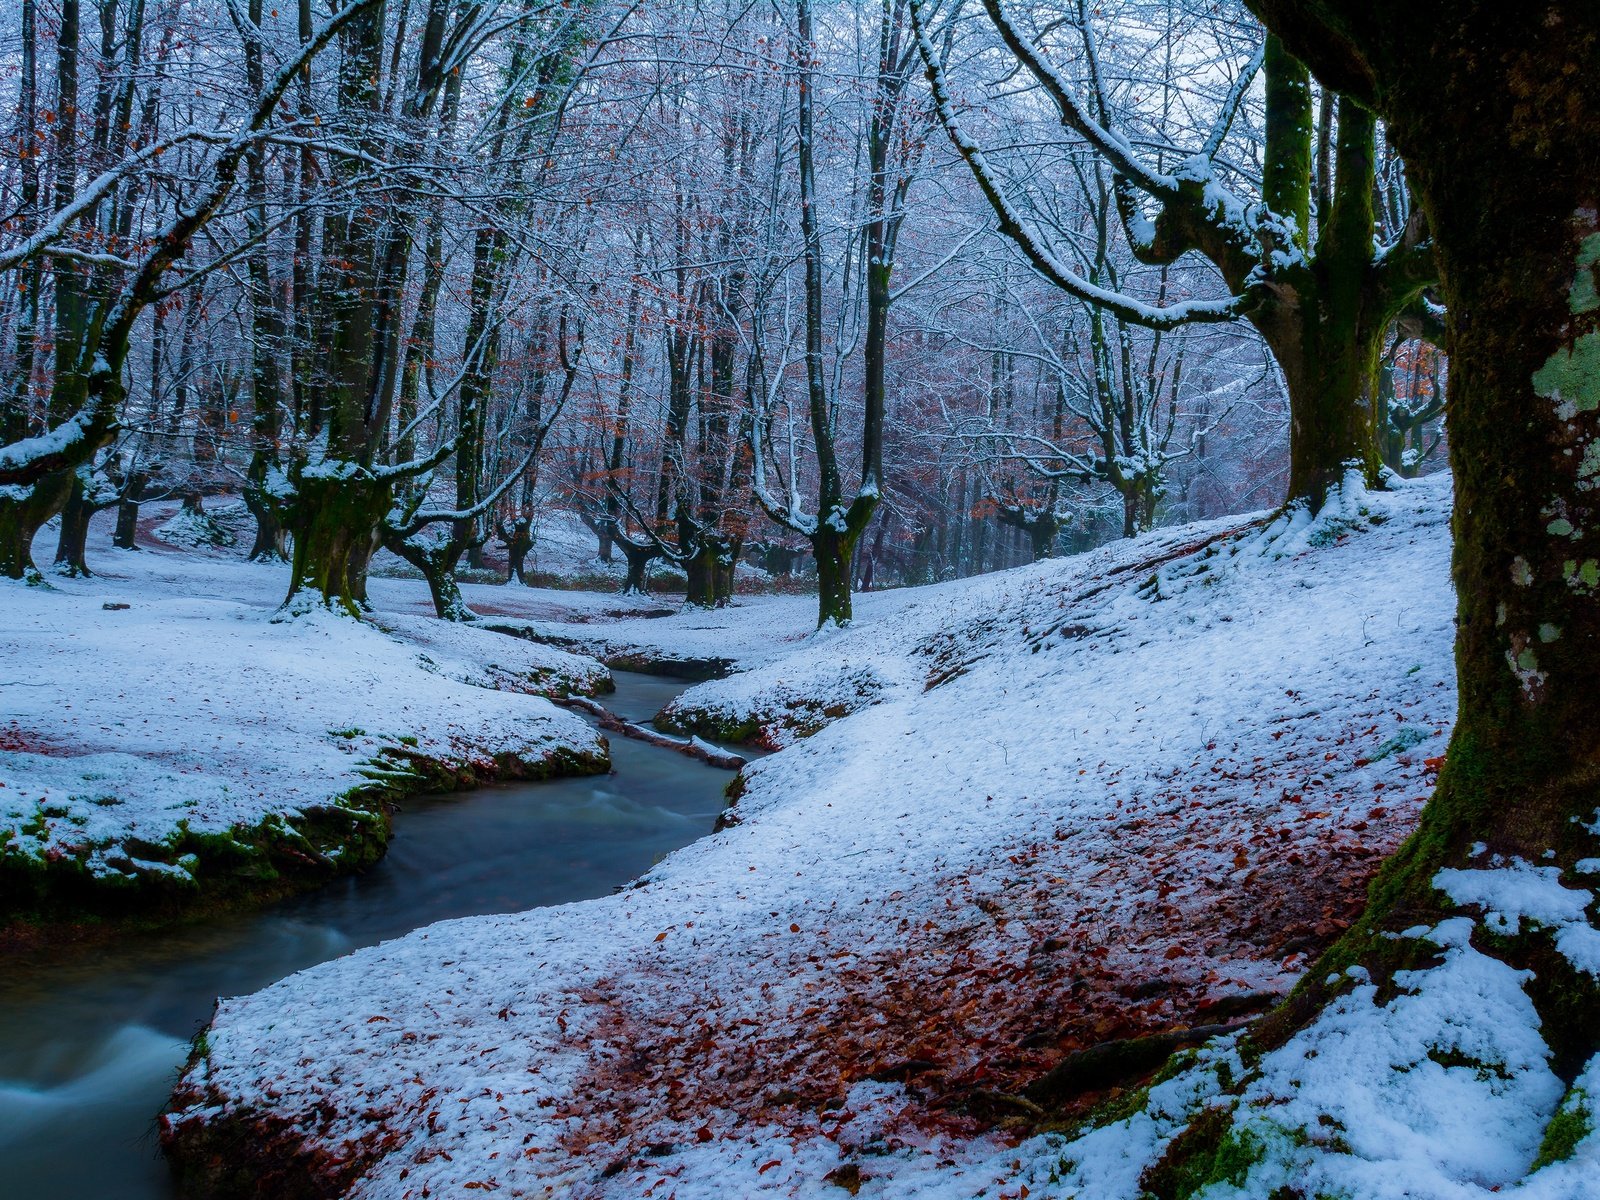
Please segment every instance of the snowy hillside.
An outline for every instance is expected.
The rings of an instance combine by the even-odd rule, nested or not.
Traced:
[[[1563,1096],[1513,971],[1468,946],[1464,925],[1409,931],[1441,945],[1440,966],[1396,998],[1360,987],[1252,1070],[1222,1038],[1119,1122],[1072,1142],[1029,1131],[1067,1122],[1152,1071],[1169,1050],[1233,1028],[1270,1005],[1359,910],[1367,878],[1415,821],[1453,719],[1446,484],[1438,480],[1407,486],[1314,526],[1246,521],[1168,531],[1086,556],[944,587],[884,619],[806,642],[744,675],[695,689],[680,706],[744,720],[802,697],[827,718],[791,747],[748,768],[728,829],[673,855],[635,887],[605,900],[437,925],[222,1004],[166,1130],[192,1183],[226,1181],[235,1170],[361,1197],[458,1196],[469,1190],[582,1197],[832,1195],[830,1183],[871,1196],[1188,1195],[1194,1187],[1163,1177],[1162,1155],[1180,1131],[1213,1129],[1227,1195],[1478,1196],[1522,1179]],[[1477,891],[1500,912],[1565,926],[1574,956],[1593,953],[1578,914],[1587,896],[1530,867],[1488,863],[1441,886]],[[1594,1150],[1578,1091],[1566,1100],[1579,1157],[1535,1173],[1530,1194],[1578,1196]],[[1233,1105],[1249,1126],[1224,1139]]]

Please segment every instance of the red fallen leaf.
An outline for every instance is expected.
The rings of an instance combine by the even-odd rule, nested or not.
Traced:
[[[758,1176],[771,1169],[781,1165],[781,1160],[771,1160],[758,1167]]]
[[[668,931],[663,931],[655,937],[654,941],[658,943],[664,940],[668,935]]]
[[[1436,773],[1441,770],[1445,762],[1445,756],[1441,755],[1436,757],[1424,758],[1424,764],[1425,768],[1430,771]]]
[[[713,1140],[713,1135],[708,1126],[703,1126],[696,1131],[696,1137],[698,1142],[705,1143]]]
[[[1168,960],[1176,959],[1182,955],[1183,951],[1181,947],[1177,945],[1173,945],[1164,953],[1164,958]]]
[[[366,1023],[385,1022],[389,1022],[390,1018],[380,1015],[376,1015],[368,1018]]]
[[[800,932],[800,926],[796,923],[791,923],[789,928],[791,933],[796,933]]]

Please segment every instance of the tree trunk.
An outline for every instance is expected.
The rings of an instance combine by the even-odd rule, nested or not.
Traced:
[[[800,552],[792,547],[780,545],[774,545],[765,548],[762,552],[762,566],[771,576],[783,578],[793,578]]]
[[[716,566],[714,595],[716,607],[726,607],[731,603],[736,591],[736,571],[742,547],[737,544],[726,547]]]
[[[531,521],[524,517],[502,524],[501,539],[506,549],[508,564],[507,582],[516,581],[526,585],[525,561],[534,544],[531,532]]]
[[[140,501],[136,498],[137,492],[131,486],[118,504],[116,522],[113,538],[113,546],[119,549],[130,550],[137,550],[137,535],[140,510]]]
[[[367,607],[366,589],[368,565],[377,541],[377,533],[392,501],[392,482],[363,472],[335,478],[301,476],[289,526],[293,537],[292,576],[286,607],[303,591],[315,592],[322,604],[359,616]]]
[[[1600,76],[1592,68],[1600,48],[1600,10],[1585,4],[1526,6],[1440,0],[1406,11],[1301,0],[1253,0],[1256,7],[1335,85],[1361,93],[1384,115],[1426,211],[1439,256],[1441,285],[1448,308],[1450,455],[1455,487],[1453,576],[1458,600],[1456,655],[1461,706],[1440,780],[1417,831],[1385,867],[1372,891],[1368,910],[1330,961],[1384,961],[1380,932],[1431,918],[1447,905],[1430,882],[1440,867],[1467,863],[1478,841],[1493,853],[1566,867],[1597,850],[1590,828],[1600,782],[1600,723],[1595,720],[1595,679],[1600,676],[1600,256]],[[1562,1070],[1594,1052],[1600,1042],[1599,1002],[1592,985],[1550,1010],[1546,990],[1560,974],[1541,970],[1530,987]],[[1337,40],[1322,14],[1338,12]]]
[[[255,533],[248,559],[254,562],[289,562],[288,543],[288,531],[284,526],[277,506],[266,489],[268,475],[275,465],[273,456],[259,449],[252,460],[243,494],[244,501],[255,520]]]
[[[385,547],[418,569],[428,584],[437,617],[444,620],[463,622],[477,621],[478,617],[466,604],[455,577],[455,569],[463,554],[464,545],[455,537],[430,541],[387,535],[383,540]]]
[[[1462,707],[1439,788],[1410,851],[1457,857],[1472,840],[1536,860],[1547,848],[1574,849],[1582,838],[1575,820],[1592,817],[1600,769],[1600,723],[1595,722],[1595,679],[1600,677],[1600,410],[1600,216],[1600,90],[1592,81],[1593,56],[1600,48],[1600,12],[1567,22],[1559,34],[1519,11],[1491,23],[1500,58],[1532,91],[1511,88],[1461,51],[1442,51],[1425,93],[1407,88],[1426,112],[1397,126],[1438,242],[1450,317],[1450,455],[1456,487],[1454,576],[1459,602],[1457,657]]]
[[[1373,264],[1375,213],[1372,197],[1375,175],[1376,119],[1369,111],[1341,100],[1335,159],[1335,187],[1329,210],[1322,216],[1314,260],[1285,276],[1287,302],[1278,314],[1269,309],[1256,322],[1277,358],[1288,388],[1291,418],[1288,502],[1303,502],[1316,512],[1353,466],[1367,484],[1377,486],[1381,477],[1377,422],[1370,400],[1383,342],[1395,313],[1420,289],[1413,276],[1403,275],[1398,281]],[[1309,123],[1309,91],[1304,115]]]
[[[715,607],[717,599],[716,592],[719,544],[715,538],[702,531],[694,540],[695,551],[684,563],[687,579],[685,603],[691,606],[707,608]]]
[[[259,496],[248,490],[245,494],[245,502],[255,519],[255,532],[248,560],[255,562],[286,562],[290,560],[288,531],[279,520],[271,505],[262,501]]]
[[[86,563],[86,541],[91,518],[96,510],[91,498],[92,479],[85,479],[83,472],[75,473],[60,514],[61,524],[54,564],[55,572],[71,577],[86,577],[92,574]]]
[[[824,524],[810,538],[817,567],[819,600],[819,628],[832,624],[841,626],[849,624],[853,618],[852,605],[852,583],[854,539]]]
[[[65,503],[75,477],[72,471],[53,473],[30,486],[8,489],[6,494],[0,494],[0,576],[14,579],[33,578],[38,574],[32,558],[32,543],[38,531]]]
[[[1371,383],[1377,370],[1383,332],[1360,328],[1349,316],[1317,312],[1301,314],[1289,340],[1280,335],[1267,338],[1283,372],[1291,408],[1289,502],[1304,501],[1314,513],[1320,509],[1331,491],[1338,489],[1349,469],[1359,470],[1367,484],[1377,485],[1381,470],[1377,425],[1371,404]]]
[[[1026,526],[1033,560],[1037,561],[1054,556],[1055,543],[1059,534],[1061,521],[1052,515],[1040,514]]]
[[[429,588],[436,615],[440,619],[459,622],[470,622],[479,619],[466,604],[454,575],[455,560],[459,557],[455,552],[437,556],[427,555],[427,564],[421,567]]]
[[[627,561],[628,567],[622,593],[642,595],[649,593],[648,578],[649,565],[660,553],[652,544],[637,544],[619,538],[617,544],[621,546]]]
[[[988,521],[979,518],[974,520],[974,527],[970,545],[970,558],[966,574],[970,576],[985,573],[989,541]]]

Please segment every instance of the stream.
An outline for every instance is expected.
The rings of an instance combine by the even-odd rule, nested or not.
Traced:
[[[62,959],[0,970],[0,1195],[25,1200],[171,1197],[172,1191],[155,1136],[155,1119],[177,1078],[190,1038],[208,1021],[216,997],[249,993],[296,971],[440,920],[603,896],[644,872],[667,853],[710,832],[731,775],[670,751],[611,734],[613,775],[489,787],[453,796],[409,798],[394,818],[394,837],[384,858],[369,871],[259,910],[128,938]],[[616,671],[617,692],[603,702],[624,717],[646,722],[687,682]]]

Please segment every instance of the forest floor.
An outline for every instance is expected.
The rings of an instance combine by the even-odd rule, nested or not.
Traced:
[[[1359,980],[1323,1017],[1261,1061],[1241,1062],[1231,1029],[1273,1003],[1357,913],[1373,870],[1415,824],[1454,720],[1447,480],[1437,478],[1337,505],[1316,522],[1243,518],[1162,532],[1075,558],[933,588],[864,598],[855,627],[808,636],[789,600],[769,600],[706,617],[564,619],[593,643],[693,657],[709,646],[747,669],[685,692],[665,721],[787,748],[746,768],[724,830],[672,855],[628,890],[598,901],[436,925],[221,1004],[165,1129],[191,1179],[364,1197],[503,1195],[584,1197],[873,1196],[1189,1196],[1197,1181],[1161,1180],[1161,1157],[1184,1130],[1238,1124],[1212,1155],[1219,1195],[1480,1196],[1515,1188],[1532,1197],[1592,1197],[1600,1144],[1590,1109],[1600,1067],[1559,1079],[1517,972],[1471,948],[1466,921],[1405,933],[1437,944],[1440,964],[1385,998]],[[1485,922],[1547,926],[1574,967],[1600,972],[1585,892],[1535,864],[1490,862],[1439,885],[1490,910]],[[1212,1038],[1148,1093],[1135,1087],[1174,1048]],[[1058,1131],[1110,1100],[1122,1118],[1075,1136]]]

